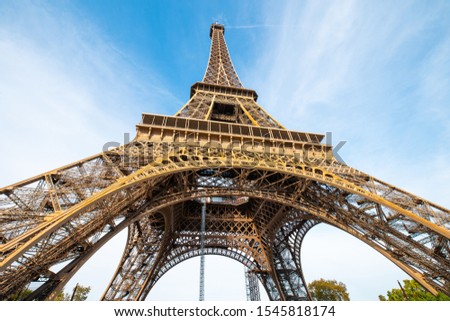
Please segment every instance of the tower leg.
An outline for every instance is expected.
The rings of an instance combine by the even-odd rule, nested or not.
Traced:
[[[149,281],[151,284],[151,276],[154,275],[155,267],[168,247],[167,241],[168,237],[164,237],[164,218],[160,215],[147,217],[140,220],[129,227],[129,234],[127,243],[124,254],[113,278],[102,297],[102,300],[141,300],[145,299],[144,289],[149,286]]]
[[[303,274],[300,262],[300,249],[303,238],[308,230],[318,223],[317,221],[309,220],[299,222],[290,222],[283,224],[276,234],[273,244],[273,262],[275,278],[273,279],[277,282],[277,286],[281,291],[280,296],[281,300],[292,301],[311,300]]]
[[[245,272],[246,289],[247,301],[260,301],[260,294],[258,280],[257,276],[249,269],[245,266]]]

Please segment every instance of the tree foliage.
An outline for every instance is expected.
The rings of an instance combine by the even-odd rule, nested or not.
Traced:
[[[54,296],[53,301],[84,301],[86,300],[91,289],[88,285],[87,287],[77,284],[71,293],[65,293],[63,289]],[[14,294],[7,299],[10,301],[21,301],[25,300],[27,296],[34,291],[28,289],[24,289]]]
[[[384,295],[379,295],[380,301],[450,301],[450,297],[442,293],[439,293],[435,296],[423,288],[417,281],[413,280],[403,280],[403,284],[402,288],[394,288],[387,292],[387,299]]]
[[[329,280],[319,279],[321,280],[316,280],[308,284],[308,287],[313,300],[318,301],[350,301],[350,297],[345,284],[341,282],[337,282],[336,280]]]
[[[23,301],[28,295],[32,293],[32,291],[28,289],[22,289],[22,290],[10,296],[7,300],[8,301]]]
[[[82,285],[77,284],[71,293],[64,293],[64,291],[63,290],[56,294],[54,298],[52,299],[55,301],[84,301],[86,300],[91,289],[89,286],[86,287]]]

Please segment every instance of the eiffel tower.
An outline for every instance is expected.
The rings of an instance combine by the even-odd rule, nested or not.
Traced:
[[[122,258],[101,300],[144,300],[152,288],[165,273],[180,262],[202,254],[222,255],[240,262],[261,282],[271,300],[311,300],[302,272],[301,261],[302,241],[309,230],[318,223],[330,224],[350,234],[372,247],[434,294],[442,292],[450,295],[450,214],[448,210],[348,166],[333,157],[332,146],[322,143],[325,135],[287,130],[266,112],[257,102],[257,93],[243,86],[232,64],[224,37],[224,25],[213,24],[210,29],[211,47],[209,61],[203,80],[192,85],[189,100],[173,117],[143,113],[134,141],[0,189],[0,299],[4,299],[39,281],[26,300],[50,300],[90,258],[98,250],[120,231],[128,229],[128,238]],[[201,234],[201,215],[203,201],[207,204],[205,219],[205,232]],[[57,271],[51,270],[54,265],[63,266]]]

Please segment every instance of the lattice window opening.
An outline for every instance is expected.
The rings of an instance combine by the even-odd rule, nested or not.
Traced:
[[[238,116],[237,110],[237,106],[232,104],[226,104],[222,103],[214,102],[212,109],[211,116],[211,120],[227,122],[233,123],[237,122]]]
[[[428,257],[429,259],[431,254],[427,248],[421,248],[420,244],[410,245],[411,240],[408,242],[403,239],[397,235],[395,235],[399,233],[390,234],[388,232],[381,234],[376,232],[378,231],[374,229],[369,232],[373,237],[368,237],[373,243],[377,244],[387,251],[393,254],[397,257],[403,257],[403,260],[408,260],[408,257],[414,257],[418,255],[424,259]],[[354,231],[360,230],[360,238],[367,237],[369,231],[358,229],[358,226],[353,226]],[[437,260],[435,263],[438,264]]]
[[[41,254],[43,250],[49,243],[49,246],[54,246],[60,242],[64,241],[68,245],[61,248],[69,248],[79,246],[80,242],[76,240],[73,236],[69,235],[71,229],[74,229],[73,225],[70,225],[70,229],[67,229],[68,225],[66,225],[60,229],[55,232],[47,239],[42,242],[38,243],[35,247],[36,251],[41,252]],[[86,220],[83,224],[86,224],[86,222],[92,223],[92,228],[91,230],[95,231],[97,224],[90,220]],[[87,235],[83,234],[76,235],[78,239],[88,240]],[[72,221],[71,224],[75,224],[75,221]],[[88,235],[93,233],[88,231]],[[93,217],[99,217],[94,214]],[[50,239],[52,242],[47,243]],[[94,241],[94,239],[91,240]]]
[[[211,176],[209,177],[198,177],[197,180],[197,186],[200,187],[212,187],[231,188],[229,189],[236,187],[236,181],[230,178],[221,177],[219,176]]]
[[[408,236],[414,237],[414,234],[421,233],[425,231],[429,231],[429,229],[417,223],[411,221],[403,215],[383,205],[378,205],[372,201],[368,200],[361,196],[356,196],[353,194],[350,196],[346,197],[350,204],[357,208],[366,215],[369,215],[375,219],[379,219],[381,222],[385,222],[396,228],[403,233]],[[409,222],[409,225],[405,225],[405,222]],[[377,207],[381,211],[379,212],[377,211]]]
[[[4,192],[6,193],[2,195],[0,211],[8,211],[6,210],[20,209],[20,211],[36,211],[47,195],[48,191],[44,190],[41,188],[35,188],[28,186],[23,187],[18,187],[13,190]],[[38,185],[42,186],[43,182]]]
[[[425,200],[400,190],[381,181],[373,179],[375,186],[375,190],[376,194],[382,197],[392,201],[395,203],[400,201],[399,205],[400,204],[404,204],[404,206],[412,211],[417,211],[425,218],[439,225],[445,225],[448,221],[449,219],[445,212],[438,207],[436,207]],[[447,222],[445,219],[447,216]]]

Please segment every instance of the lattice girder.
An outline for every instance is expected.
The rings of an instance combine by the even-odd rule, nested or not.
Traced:
[[[198,241],[199,237],[198,199],[204,197],[220,197],[239,202],[210,206],[207,224],[206,253],[224,255],[237,260],[256,272],[272,300],[303,299],[309,297],[303,278],[300,259],[301,243],[307,231],[319,222],[330,224],[351,234],[381,253],[434,294],[440,291],[450,295],[450,211],[388,184],[339,162],[333,157],[332,146],[320,143],[325,135],[287,130],[258,105],[256,92],[243,87],[233,67],[223,36],[224,26],[214,24],[211,29],[212,46],[204,81],[192,85],[190,101],[174,116],[143,114],[135,139],[128,144],[0,189],[0,299],[6,299],[36,279],[44,282],[28,299],[51,298],[98,249],[121,230],[129,227],[129,236],[122,260],[103,298],[137,300],[144,299],[160,277],[180,261],[200,254]],[[53,272],[52,267],[62,263],[67,264],[59,271]]]
[[[278,279],[283,281],[281,283],[286,300],[294,301],[305,300],[312,300],[308,290],[301,267],[301,262],[300,253],[302,242],[307,232],[320,221],[310,219],[310,215],[295,211],[290,211],[287,215],[283,217],[284,223],[277,231],[272,246],[275,257],[275,265],[277,272]]]
[[[173,220],[170,224],[173,231],[170,241],[164,242],[165,246],[161,247],[164,251],[164,255],[158,254],[162,259],[155,261],[153,265],[146,265],[141,268],[145,271],[139,271],[138,275],[145,275],[146,282],[136,282],[136,271],[123,271],[135,265],[127,264],[127,260],[134,260],[142,255],[139,251],[133,255],[127,250],[111,283],[103,299],[107,300],[122,299],[131,300],[141,300],[145,298],[155,283],[173,266],[187,259],[200,254],[200,214],[199,202],[189,201],[166,208],[166,218]],[[260,271],[270,269],[263,245],[254,224],[248,215],[242,213],[243,208],[231,207],[220,205],[209,205],[207,211],[206,220],[207,230],[205,238],[205,248],[206,254],[215,254],[228,256],[244,264]],[[125,289],[120,289],[120,285],[125,281],[123,275],[128,275],[132,280]],[[137,247],[131,241],[135,239],[135,233],[130,233],[127,249]],[[152,239],[147,237],[138,238],[144,244]],[[138,290],[132,291],[137,286]]]
[[[170,226],[170,222],[166,222],[167,216],[160,213],[156,213],[142,217],[139,221],[134,222],[129,228],[128,242],[119,266],[115,274],[114,282],[111,283],[104,295],[108,299],[113,300],[112,292],[121,295],[114,299],[121,300],[129,300],[129,298],[139,297],[142,289],[148,281],[147,276],[154,267],[154,266],[162,257],[169,245],[170,237],[167,226]]]
[[[81,226],[92,226],[90,235],[100,233],[120,216],[120,210],[129,207],[132,202],[144,202],[144,195],[152,195],[154,202],[169,193],[176,201],[187,197],[191,199],[202,196],[207,188],[210,196],[245,196],[273,202],[294,208],[305,207],[307,203],[309,213],[358,237],[379,251],[432,291],[438,289],[445,292],[444,284],[448,281],[448,251],[435,252],[435,248],[448,249],[447,227],[428,221],[428,225],[423,225],[423,212],[403,214],[408,210],[397,211],[398,205],[388,200],[376,202],[381,198],[360,186],[354,184],[331,172],[336,166],[332,164],[327,166],[313,166],[299,163],[295,156],[277,155],[244,151],[223,150],[211,148],[189,147],[183,153],[154,161],[130,174],[118,179],[112,184],[93,195],[61,213],[48,213],[43,223],[38,222],[19,236],[24,245],[16,247],[11,251],[2,251],[1,276],[2,284],[9,284],[12,279],[16,280],[15,284],[23,284],[40,275],[46,275],[49,266],[77,256],[69,250],[77,246],[89,234],[82,234]],[[141,166],[142,159],[138,157],[136,146],[131,146],[132,154],[125,157],[126,147],[116,151],[116,163],[98,162],[104,171],[117,168],[123,171]],[[416,232],[412,235],[399,227],[399,222],[410,229],[414,227]],[[13,207],[18,211],[18,205],[11,202],[6,211],[9,217]],[[277,224],[264,220],[260,224],[276,229]],[[202,169],[213,172],[205,177]],[[71,238],[64,230],[72,229]],[[129,162],[121,166],[120,161],[125,159]],[[3,287],[8,294],[12,288]],[[8,242],[4,248],[10,249]],[[264,218],[263,213],[257,218]],[[90,238],[88,243],[94,243]]]
[[[306,299],[306,292],[300,297],[293,297],[287,288],[278,281],[273,280],[285,276],[285,270],[275,269],[275,262],[268,260],[267,255],[257,255],[268,251],[261,247],[261,241],[253,241],[257,235],[257,230],[230,233],[226,226],[222,231],[222,235],[217,235],[217,227],[211,229],[211,225],[222,225],[223,221],[228,221],[233,218],[238,219],[236,213],[247,218],[254,217],[252,206],[238,210],[234,207],[227,207],[210,205],[207,217],[207,231],[205,249],[205,254],[211,254],[224,256],[234,259],[243,264],[257,275],[265,286],[269,278],[274,288],[267,287],[272,292],[268,295],[275,299],[293,299],[297,298]],[[123,273],[124,268],[130,268],[135,266],[124,261],[120,262],[118,271],[112,281],[103,299],[110,300],[143,300],[147,296],[151,289],[165,273],[176,265],[190,258],[201,255],[200,245],[198,236],[199,228],[195,226],[193,235],[188,235],[181,233],[174,234],[169,250],[164,250],[164,259],[153,266],[141,266],[147,272],[132,270]],[[176,207],[189,209],[184,215],[179,211],[175,214],[167,212],[168,217],[173,217],[180,222],[184,222],[187,216],[196,220],[196,225],[199,224],[199,206],[193,201]],[[292,282],[297,281],[295,276],[300,275],[302,282],[301,287],[304,291],[304,281],[300,270],[295,270],[290,275]],[[292,260],[288,261],[283,257],[276,256],[277,260],[290,265],[295,264]],[[139,282],[136,277],[145,273],[147,282]],[[120,284],[124,284],[124,275],[130,276],[125,288],[120,289]],[[289,218],[295,218],[293,226],[298,226],[299,215],[290,215]],[[127,251],[126,259],[137,259],[143,254],[135,253],[134,258],[129,256]],[[130,242],[135,237],[129,237],[127,249],[134,246]],[[152,242],[152,239],[143,237],[142,241]],[[225,215],[217,216],[218,209]],[[259,199],[256,203],[267,204]],[[310,227],[314,225],[305,225],[302,221],[301,225]],[[241,212],[246,210],[246,216]],[[296,234],[294,229],[290,232]],[[254,237],[249,239],[249,235]]]
[[[211,44],[210,55],[207,68],[203,80],[206,83],[215,84],[233,87],[243,87],[232,63],[224,37],[224,26],[217,24],[213,24],[210,30]]]
[[[246,267],[245,268],[244,272],[245,270],[246,291],[247,301],[261,301],[259,286],[258,282],[258,278],[254,272]]]
[[[252,91],[236,91],[232,89],[216,86],[208,86],[206,91],[204,88],[205,84],[199,83],[192,88],[192,96],[188,102],[176,113],[176,116],[194,119],[213,120],[264,127],[273,127],[282,129],[284,127],[280,124],[256,102],[256,94]],[[230,106],[234,106],[234,111],[232,116],[218,118],[219,116],[214,113],[214,106],[221,103]],[[211,92],[211,89],[215,90],[217,92]],[[242,94],[242,96],[235,94],[237,93]]]

